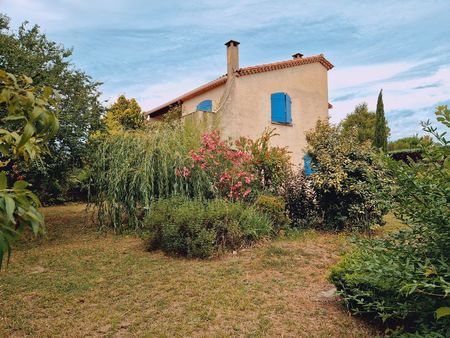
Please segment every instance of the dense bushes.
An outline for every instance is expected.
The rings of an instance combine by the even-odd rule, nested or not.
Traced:
[[[275,234],[273,223],[269,217],[259,212],[254,208],[239,202],[231,202],[226,200],[218,199],[207,202],[196,199],[192,200],[181,197],[175,197],[168,199],[162,199],[152,204],[150,211],[145,220],[145,232],[149,240],[149,249],[161,249],[168,253],[192,257],[207,258],[228,249],[236,249]]]
[[[317,204],[323,218],[323,227],[328,229],[341,230],[345,228],[360,229],[367,229],[374,224],[381,224],[383,215],[388,211],[388,182],[383,163],[374,152],[369,143],[358,143],[356,132],[341,133],[338,127],[333,126],[325,122],[319,121],[315,129],[307,133],[308,153],[312,158],[314,172],[311,176],[311,185],[316,195]]]
[[[417,335],[434,334],[434,337],[445,337],[450,331],[450,225],[448,207],[450,196],[449,143],[443,135],[426,122],[423,129],[432,134],[439,143],[422,142],[421,147],[423,158],[420,162],[407,164],[391,160],[390,169],[398,187],[395,193],[394,204],[396,215],[409,224],[410,228],[383,239],[364,241],[357,250],[347,255],[333,270],[330,278],[337,287],[348,307],[355,313],[361,313],[384,322],[389,326],[399,325],[408,331],[417,331]],[[450,125],[450,111],[445,107],[439,107],[437,112],[438,118],[448,129]]]
[[[246,138],[241,138],[235,142],[221,139],[219,132],[215,131],[201,134],[205,127],[200,123],[191,121],[174,121],[154,124],[149,131],[119,132],[98,140],[98,147],[92,158],[91,179],[91,196],[98,210],[98,217],[101,227],[108,226],[120,231],[126,229],[139,230],[142,224],[142,220],[154,200],[176,196],[205,199],[222,198],[234,201],[243,200],[251,204],[260,193],[279,191],[285,177],[289,172],[289,156],[285,148],[269,147],[269,139],[275,135],[272,130],[266,130],[260,138],[254,141]]]

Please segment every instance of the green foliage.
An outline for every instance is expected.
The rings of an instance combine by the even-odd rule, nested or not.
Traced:
[[[432,139],[428,136],[424,136],[420,137],[417,135],[414,136],[406,137],[395,140],[388,143],[388,152],[395,151],[413,149],[418,149],[421,143],[426,142],[432,142]]]
[[[355,129],[357,130],[357,138],[359,142],[373,141],[374,137],[375,125],[375,120],[376,120],[374,112],[369,112],[368,108],[367,103],[362,103],[357,105],[352,113],[348,114],[345,118],[341,123],[342,131],[347,134],[350,130]]]
[[[374,140],[376,120],[376,113],[368,110],[367,103],[361,103],[356,106],[353,112],[347,115],[340,125],[343,133],[349,133],[351,130],[356,129],[357,137],[358,141],[362,143],[368,141],[369,141],[373,144]],[[386,121],[386,127],[387,135],[389,135],[390,131]]]
[[[308,146],[307,151],[312,156],[314,172],[311,176],[311,183],[315,192],[319,209],[323,213],[324,227],[336,230],[341,230],[345,228],[367,229],[374,224],[382,224],[382,216],[387,213],[388,194],[388,183],[383,163],[373,151],[371,145],[367,142],[362,144],[358,142],[355,129],[350,133],[341,133],[339,128],[319,120],[315,129],[307,133]]]
[[[450,198],[449,142],[445,138],[445,133],[441,133],[427,121],[422,127],[436,139],[438,143],[420,142],[423,156],[422,161],[406,164],[402,162],[390,161],[390,169],[396,180],[397,189],[394,195],[394,209],[397,216],[409,224],[410,228],[381,239],[363,241],[357,250],[347,255],[332,271],[331,280],[335,283],[348,307],[355,313],[360,314],[383,321],[389,326],[400,326],[407,331],[416,331],[416,336],[429,335],[444,337],[449,332],[450,318],[448,311],[450,304],[450,228],[448,205]],[[450,127],[450,112],[446,106],[438,107],[436,115],[446,128]]]
[[[187,122],[175,122],[171,123],[155,123],[151,130],[126,132],[112,135],[101,141],[92,156],[91,179],[91,199],[98,209],[98,217],[101,227],[109,226],[118,231],[127,229],[136,230],[140,228],[144,210],[148,209],[155,199],[169,197],[173,195],[200,196],[206,196],[211,193],[211,184],[201,171],[194,171],[189,179],[181,175],[177,175],[177,169],[187,166],[192,162],[189,155],[191,149],[199,148],[202,130],[202,126]]]
[[[168,199],[162,199],[153,203],[145,220],[145,228],[144,233],[149,237],[149,249],[161,249],[167,253],[181,255],[190,257],[207,258],[227,250],[237,249],[268,237],[274,234],[273,225],[269,218],[255,209],[241,203],[217,199],[206,202],[196,199],[192,200],[181,197],[175,197]]]
[[[378,97],[376,113],[375,127],[374,138],[374,146],[378,149],[382,149],[385,153],[387,150],[387,142],[388,134],[386,126],[387,122],[385,118],[384,109],[384,105],[382,95],[382,90],[381,90]]]
[[[45,143],[58,131],[58,121],[54,111],[58,96],[54,90],[49,87],[33,87],[31,79],[25,76],[17,77],[0,69],[0,110],[3,114],[0,130],[0,230],[0,268],[6,252],[9,258],[11,251],[11,243],[22,233],[25,228],[29,228],[36,234],[43,231],[43,218],[36,208],[40,206],[38,198],[28,188],[29,184],[22,180],[17,180],[12,184],[8,184],[8,177],[7,173],[12,167],[13,161],[21,158],[26,161],[36,158],[45,146]]]
[[[265,195],[259,195],[254,204],[255,208],[262,212],[266,214],[278,228],[282,228],[290,225],[291,222],[287,214],[286,206],[283,197],[279,196]]]
[[[260,137],[255,140],[249,140],[248,138],[246,143],[242,138],[241,143],[244,147],[243,149],[248,151],[252,156],[252,171],[256,177],[256,181],[260,185],[257,189],[265,192],[269,192],[273,194],[278,194],[288,178],[292,173],[289,151],[286,147],[274,147],[269,144],[273,137],[279,136],[275,131],[275,129],[266,128]]]
[[[58,104],[60,128],[57,134],[49,140],[49,151],[42,155],[41,159],[36,161],[18,161],[18,168],[21,174],[33,184],[33,190],[39,195],[44,197],[44,202],[51,203],[66,199],[66,193],[70,187],[70,178],[73,170],[82,167],[89,151],[89,145],[87,141],[91,133],[103,127],[100,118],[104,110],[99,99],[100,93],[98,89],[100,83],[94,81],[83,72],[75,68],[71,61],[72,50],[66,49],[58,43],[48,40],[45,34],[36,26],[29,28],[23,23],[16,32],[9,29],[9,19],[4,15],[0,25],[0,69],[19,75],[27,75],[32,78],[35,86],[48,86],[54,88],[60,93],[61,99]],[[0,111],[0,117],[6,113]]]
[[[123,130],[132,130],[143,129],[145,125],[145,120],[141,108],[137,102],[134,98],[128,100],[124,95],[120,95],[116,101],[108,110],[104,120],[106,128],[109,133],[116,133]]]
[[[318,212],[318,208],[316,194],[311,181],[304,173],[303,168],[301,168],[287,179],[283,195],[284,197],[289,217],[292,221],[292,225],[296,227],[313,227],[319,223]]]

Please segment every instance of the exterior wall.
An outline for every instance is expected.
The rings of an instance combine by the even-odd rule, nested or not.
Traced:
[[[235,87],[231,93],[229,102],[221,113],[225,122],[222,126],[224,136],[235,138],[239,136],[246,136],[254,139],[260,136],[266,127],[274,127],[279,135],[271,139],[274,146],[288,146],[291,153],[293,165],[303,164],[303,157],[306,144],[305,132],[315,126],[317,119],[328,119],[328,98],[327,69],[318,63],[311,64],[254,74],[236,78]],[[271,95],[275,92],[287,92],[292,99],[292,125],[275,124],[271,122]]]
[[[219,114],[212,113],[217,119],[223,136],[234,138],[245,136],[254,139],[260,136],[266,127],[276,128],[276,133],[280,135],[272,139],[273,146],[288,146],[291,152],[292,164],[302,166],[304,151],[306,144],[305,132],[314,127],[317,119],[328,119],[328,90],[327,69],[318,63],[314,63],[295,67],[287,68],[238,77],[232,77],[226,84],[188,100],[183,103],[183,118],[191,113],[193,118],[198,118],[202,115],[211,113],[192,113],[196,111],[196,107],[202,100],[212,99],[214,112],[221,105]],[[271,94],[277,92],[287,92],[292,99],[292,125],[286,125],[271,122]],[[212,120],[213,116],[207,116],[206,120]]]
[[[215,88],[207,92],[201,94],[187,101],[183,102],[182,107],[182,117],[192,113],[196,111],[197,105],[201,102],[208,99],[212,100],[213,104],[213,112],[217,109],[224,91],[225,85],[220,86]]]

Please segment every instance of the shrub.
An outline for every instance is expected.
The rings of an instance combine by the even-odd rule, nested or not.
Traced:
[[[289,217],[292,221],[292,225],[296,227],[310,227],[315,226],[318,222],[318,209],[316,195],[311,183],[311,180],[306,177],[303,170],[301,169],[292,174],[286,182],[283,194],[288,212]]]
[[[242,137],[234,142],[230,140],[222,140],[218,131],[207,133],[202,136],[202,144],[200,148],[191,151],[192,165],[178,169],[178,176],[191,177],[193,172],[202,172],[208,176],[212,184],[216,197],[225,198],[232,200],[251,199],[255,197],[257,193],[265,191],[274,193],[279,191],[290,171],[290,158],[286,149],[278,147],[270,147],[269,140],[276,135],[273,130],[266,129],[260,138],[254,141],[250,139]]]
[[[197,199],[191,200],[180,197],[161,199],[153,203],[145,220],[145,232],[149,240],[149,249],[161,249],[170,254],[175,254],[190,257],[207,258],[226,250],[237,249],[262,239],[267,238],[275,233],[272,221],[266,216],[258,212],[255,208],[247,206],[239,202],[232,202],[225,200],[213,200],[206,202]]]
[[[374,224],[382,224],[382,218],[388,209],[388,181],[383,163],[374,151],[368,142],[362,144],[358,142],[356,133],[351,131],[345,134],[341,133],[339,128],[319,120],[315,129],[307,133],[308,146],[307,150],[312,159],[312,165],[314,172],[311,176],[311,182],[316,194],[319,209],[323,212],[324,227],[336,230],[341,230],[345,228],[367,229]]]
[[[448,202],[450,198],[449,143],[441,133],[428,122],[423,124],[424,130],[434,136],[439,143],[421,142],[423,161],[406,163],[390,160],[390,167],[392,174],[396,179],[397,187],[394,200],[394,209],[397,216],[409,224],[410,228],[391,235],[384,239],[363,241],[356,251],[348,254],[332,271],[330,278],[337,287],[347,305],[354,313],[363,314],[384,322],[389,326],[400,325],[405,331],[416,331],[417,336],[428,335],[436,337],[444,337],[448,335],[450,324],[450,241],[450,223],[448,215]],[[436,114],[445,127],[450,127],[450,111],[445,107],[439,107]]]
[[[291,222],[287,214],[286,206],[283,197],[279,196],[264,195],[260,195],[256,200],[254,206],[260,211],[266,214],[278,228],[282,228],[288,226]]]

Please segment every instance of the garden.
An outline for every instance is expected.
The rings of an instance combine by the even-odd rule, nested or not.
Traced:
[[[308,169],[291,165],[289,149],[271,146],[278,133],[275,128],[266,128],[259,138],[224,139],[217,128],[203,120],[179,119],[179,107],[174,107],[163,119],[150,123],[145,121],[137,101],[122,96],[106,110],[98,102],[97,84],[82,72],[63,73],[78,85],[67,89],[51,74],[52,81],[33,80],[11,61],[0,68],[0,169],[0,333],[5,336],[103,335],[125,334],[159,336],[360,336],[447,337],[450,331],[450,242],[449,201],[450,197],[449,144],[445,136],[450,124],[450,110],[445,106],[436,107],[436,120],[421,123],[427,137],[414,139],[414,148],[421,156],[399,159],[389,154],[382,91],[374,114],[362,104],[339,125],[321,120],[306,134]],[[29,31],[23,26],[17,35],[2,34],[13,60],[25,49],[47,50],[62,68],[70,66],[65,60],[70,54],[50,42],[35,28]],[[86,115],[77,121],[75,105],[88,107]],[[76,87],[84,88],[90,95],[71,95]],[[47,70],[48,63],[36,57],[31,61]],[[368,128],[359,127],[361,117]]]

